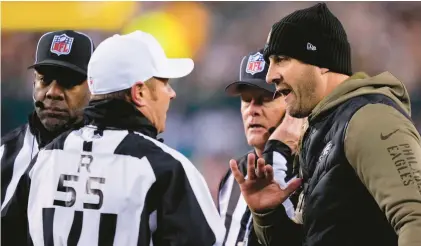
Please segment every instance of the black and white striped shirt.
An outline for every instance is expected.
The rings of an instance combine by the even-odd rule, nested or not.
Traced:
[[[224,246],[239,246],[246,245],[250,246],[259,245],[257,239],[254,234],[252,223],[252,218],[251,213],[242,195],[238,184],[235,180],[230,169],[220,183],[218,202],[220,215],[224,219],[226,230],[224,241]],[[274,169],[274,177],[281,187],[285,187],[288,181],[295,177],[292,165],[292,161],[287,161],[287,158],[283,157],[290,155],[288,147],[279,141],[272,140],[267,143],[263,156],[268,164],[272,164]],[[287,199],[283,204],[287,213],[290,218],[293,218],[296,205],[296,202],[289,199]],[[247,154],[237,160],[240,171],[245,175],[247,174]]]
[[[28,116],[28,123],[17,128],[5,135],[1,140],[0,154],[1,160],[1,176],[2,180],[1,195],[1,202],[2,206],[1,210],[3,211],[15,192],[18,182],[28,167],[34,156],[38,153],[39,149],[44,147],[60,134],[60,132],[56,132],[52,133],[46,130],[37,115],[35,111]],[[81,126],[82,122],[74,124],[74,128]]]
[[[0,154],[1,158],[1,177],[2,181],[1,194],[2,234],[1,241],[3,245],[20,245],[24,244],[23,237],[16,236],[16,233],[23,233],[26,238],[26,234],[22,231],[16,232],[15,227],[18,221],[26,219],[17,209],[15,205],[9,210],[10,204],[14,201],[16,189],[20,180],[29,166],[33,157],[37,154],[40,148],[42,148],[56,137],[58,133],[52,133],[47,131],[34,111],[28,118],[28,123],[19,127],[5,135],[1,140]],[[74,126],[81,124],[79,123]]]
[[[26,124],[14,130],[2,138],[0,150],[1,160],[1,175],[2,179],[1,196],[1,210],[3,210],[8,202],[12,198],[20,179],[28,167],[32,159],[39,151],[38,144],[35,136],[30,130],[29,124]]]
[[[11,209],[9,206],[13,199],[20,180],[30,164],[33,157],[38,153],[39,147],[37,139],[30,128],[30,124],[25,124],[2,137],[0,150],[1,158],[1,227],[1,245],[25,245],[26,243],[27,231],[25,226],[26,218],[25,214],[18,208],[19,204],[13,205]]]
[[[109,130],[97,131],[96,127],[91,125],[62,135],[38,153],[32,164],[26,184],[30,186],[27,212],[29,220],[29,231],[34,245],[125,245],[222,245],[225,229],[216,209],[204,178],[186,157],[162,143],[141,133],[124,130]],[[26,189],[22,188],[17,192],[24,200]],[[26,186],[22,181],[22,187]]]

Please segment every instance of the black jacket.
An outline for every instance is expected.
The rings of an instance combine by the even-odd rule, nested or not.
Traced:
[[[362,73],[357,73],[341,83],[319,102],[308,117],[309,126],[303,138],[299,156],[302,177],[304,182],[303,202],[297,215],[302,214],[301,219],[296,217],[297,224],[288,219],[281,205],[278,209],[267,211],[263,214],[253,214],[254,223],[256,234],[265,245],[281,245],[285,240],[289,240],[289,246],[297,245],[314,246],[371,246],[375,245],[390,246],[421,246],[421,138],[410,118],[411,111],[409,94],[402,82],[387,71],[372,77]]]
[[[303,203],[298,207],[302,212],[302,225],[292,222],[285,214],[285,210],[281,206],[270,215],[273,219],[271,235],[265,240],[265,245],[279,245],[283,242],[290,246],[343,246],[371,246],[375,245],[398,246],[398,238],[393,228],[371,194],[362,182],[345,155],[344,140],[346,129],[352,116],[363,106],[369,104],[384,104],[393,107],[409,118],[391,99],[382,95],[365,95],[353,98],[330,110],[316,119],[309,122],[309,126],[304,136],[301,151],[299,155],[300,171],[300,176],[303,180]],[[256,217],[262,227],[266,222]]]
[[[390,105],[399,110],[398,106],[385,96],[377,95],[369,95],[354,98],[334,109],[319,120],[311,122],[304,138],[303,151],[300,156],[304,185],[304,207],[303,216],[305,245],[318,246],[338,245],[367,246],[375,245],[390,246],[397,246],[397,236],[373,197],[362,183],[345,156],[344,147],[344,139],[346,126],[355,112],[360,108],[368,103],[381,103]]]

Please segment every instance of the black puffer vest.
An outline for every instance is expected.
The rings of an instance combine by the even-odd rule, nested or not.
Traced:
[[[376,202],[359,178],[345,156],[344,145],[345,131],[351,118],[357,110],[366,105],[379,103],[389,105],[397,109],[408,118],[407,114],[394,102],[386,96],[378,94],[371,94],[352,98],[336,107],[331,109],[309,122],[309,127],[304,135],[300,158],[301,173],[304,183],[304,206],[303,210],[304,234],[304,246],[397,246],[397,235],[387,220],[384,213],[380,209]]]

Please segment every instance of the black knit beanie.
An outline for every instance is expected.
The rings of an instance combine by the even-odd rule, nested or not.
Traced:
[[[267,63],[270,55],[282,55],[297,59],[305,63],[317,66],[323,68],[327,68],[331,71],[352,76],[351,59],[351,50],[350,45],[347,39],[347,35],[340,21],[330,12],[325,3],[320,3],[316,5],[308,8],[295,11],[282,19],[273,25],[266,44],[264,52],[264,58]]]

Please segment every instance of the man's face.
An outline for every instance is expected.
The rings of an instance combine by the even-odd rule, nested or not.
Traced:
[[[170,101],[176,97],[176,94],[169,83],[169,79],[159,78],[152,78],[147,82],[151,84],[148,89],[149,92],[145,99],[147,101],[146,106],[147,106],[146,111],[142,111],[145,115],[152,123],[158,131],[159,134],[165,130],[167,113],[168,109],[169,109]]]
[[[263,89],[247,86],[241,90],[241,111],[245,133],[249,145],[255,147],[263,149],[265,144],[270,136],[269,129],[273,127],[277,127],[281,122],[285,113],[285,104],[282,98],[273,99],[273,94]]]
[[[326,84],[322,77],[321,69],[312,65],[302,63],[296,59],[280,56],[273,55],[269,57],[270,61],[270,65],[266,79],[268,83],[275,83],[277,91],[277,93],[281,94],[285,100],[287,108],[287,112],[293,117],[298,118],[303,118],[308,116],[314,108],[323,98],[323,93],[326,89]]]
[[[83,113],[83,109],[87,104],[90,98],[90,94],[86,80],[86,76],[65,68],[47,66],[43,66],[35,69],[34,94],[36,112],[40,120],[46,129],[51,132],[58,131],[62,131],[67,129],[73,124],[81,120]]]

